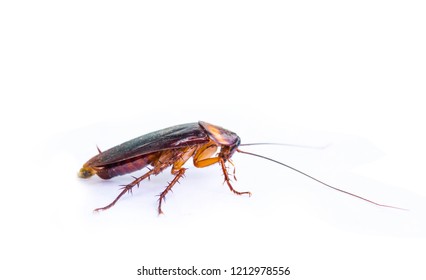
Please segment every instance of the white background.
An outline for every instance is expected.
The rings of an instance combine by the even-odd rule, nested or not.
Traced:
[[[421,1],[257,1],[116,1],[4,1],[0,6],[0,77],[2,136],[1,168],[2,172],[1,235],[2,279],[60,279],[137,279],[136,270],[142,266],[218,268],[229,270],[232,266],[289,266],[292,274],[287,277],[264,276],[265,279],[366,279],[425,279],[424,260],[426,229],[424,103],[426,69],[425,8]],[[411,209],[407,211],[382,208],[331,190],[292,171],[266,161],[239,154],[234,156],[238,181],[233,183],[236,190],[253,192],[251,198],[234,196],[222,183],[219,165],[197,170],[189,162],[186,176],[168,197],[163,209],[166,215],[156,216],[156,196],[172,177],[167,171],[145,183],[108,211],[93,215],[92,209],[109,203],[118,193],[118,185],[128,183],[132,177],[125,176],[106,181],[96,178],[85,180],[77,178],[76,173],[83,163],[97,153],[95,146],[105,149],[148,132],[170,125],[205,120],[237,132],[244,142],[268,141],[312,145],[332,144],[323,150],[268,146],[244,148],[284,162],[334,185],[378,202]],[[219,279],[223,277],[193,277],[193,279]]]

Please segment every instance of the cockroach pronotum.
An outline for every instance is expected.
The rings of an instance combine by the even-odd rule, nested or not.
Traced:
[[[172,165],[171,172],[175,177],[159,195],[158,204],[158,213],[162,214],[162,204],[166,195],[179,180],[184,176],[186,170],[183,166],[192,156],[194,167],[201,168],[219,163],[224,176],[224,181],[232,192],[238,195],[251,195],[249,191],[239,192],[233,188],[226,164],[228,162],[233,165],[231,158],[235,152],[256,156],[279,164],[303,175],[327,187],[379,206],[405,210],[405,209],[393,206],[381,204],[330,185],[286,164],[264,156],[240,150],[238,147],[251,144],[242,144],[239,136],[235,133],[221,127],[202,121],[178,125],[146,134],[102,152],[98,149],[98,154],[85,163],[78,173],[79,177],[88,178],[96,174],[103,179],[109,179],[113,177],[134,172],[150,165],[147,172],[139,177],[135,177],[131,183],[124,185],[119,195],[107,206],[95,209],[94,211],[106,210],[110,208],[127,192],[132,192],[132,188],[139,185],[143,180],[159,173]]]

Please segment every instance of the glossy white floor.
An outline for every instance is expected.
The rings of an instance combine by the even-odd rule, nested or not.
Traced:
[[[105,279],[138,278],[137,271],[141,266],[220,268],[225,276],[236,266],[282,266],[290,268],[292,279],[364,279],[424,279],[425,273],[416,252],[425,250],[426,225],[424,159],[426,155],[423,108],[425,49],[423,7],[415,2],[408,4],[368,1],[350,5],[334,2],[285,4],[279,3],[218,2],[203,4],[196,1],[154,4],[89,2],[85,1],[68,5],[44,2],[6,6],[1,9],[3,25],[2,64],[2,145],[3,192],[1,254],[8,261],[3,271],[9,280],[38,277],[73,279],[82,276]],[[237,179],[235,189],[254,193],[251,198],[234,196],[224,184],[219,165],[197,170],[189,162],[186,176],[167,198],[162,217],[156,214],[156,196],[172,177],[168,171],[144,183],[130,195],[126,195],[109,211],[93,214],[92,209],[108,204],[118,193],[119,185],[131,181],[131,175],[104,181],[98,178],[80,179],[76,175],[82,164],[97,152],[96,144],[103,150],[142,134],[169,126],[200,120],[220,125],[239,134],[243,142],[280,142],[319,146],[330,144],[324,150],[269,146],[252,146],[243,149],[274,158],[335,186],[378,202],[410,209],[405,211],[379,207],[329,189],[284,167],[239,153],[234,156]]]

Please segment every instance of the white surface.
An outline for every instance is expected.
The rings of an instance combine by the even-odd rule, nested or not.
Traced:
[[[228,269],[233,266],[290,266],[290,279],[378,279],[424,279],[423,261],[417,255],[425,250],[426,225],[424,159],[426,155],[424,130],[425,56],[425,7],[419,2],[362,1],[348,5],[338,1],[292,3],[218,2],[207,4],[196,1],[163,2],[152,4],[75,1],[68,5],[45,1],[16,4],[1,3],[1,89],[3,201],[0,210],[2,221],[1,255],[6,261],[2,270],[5,279],[59,278],[134,279],[140,266],[173,268],[191,266]],[[96,153],[96,145],[105,149],[147,132],[172,125],[204,119],[237,132],[244,142],[271,141],[314,145],[332,143],[326,150],[309,150],[271,146],[244,148],[287,163],[329,183],[381,203],[410,208],[407,212],[381,208],[328,189],[278,165],[244,155],[234,156],[238,180],[233,186],[238,190],[251,190],[251,198],[234,196],[223,184],[219,166],[196,170],[190,163],[186,177],[167,198],[162,217],[156,215],[156,196],[172,177],[167,171],[147,182],[107,212],[93,214],[92,209],[109,203],[118,193],[118,186],[131,180],[128,175],[105,182],[97,178],[82,180],[75,175],[83,163]]]

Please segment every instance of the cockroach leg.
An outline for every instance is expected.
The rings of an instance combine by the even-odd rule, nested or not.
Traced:
[[[232,174],[235,181],[237,181],[236,174],[236,168],[233,162],[229,159],[228,158],[228,162],[233,166],[233,174]]]
[[[232,192],[238,195],[247,194],[250,196],[251,196],[251,192],[240,192],[235,190],[232,186],[230,182],[230,180],[228,172],[227,172],[225,163],[224,159],[220,158],[219,157],[219,162],[222,168],[223,173],[225,178],[225,181]]]
[[[165,197],[168,192],[171,191],[172,187],[177,183],[178,183],[179,179],[183,177],[185,173],[186,168],[181,168],[176,171],[174,179],[170,182],[164,191],[160,194],[159,193],[158,208],[158,215],[163,214],[163,212],[161,208],[162,202],[165,201]]]
[[[124,186],[122,189],[122,192],[108,205],[104,207],[94,209],[94,213],[95,212],[106,210],[110,208],[115,205],[116,202],[127,192],[131,192],[132,188],[137,185],[139,186],[139,183],[150,176],[151,175],[156,173],[156,169],[152,169],[140,177],[139,178],[133,177],[136,178],[136,179],[129,184]]]

